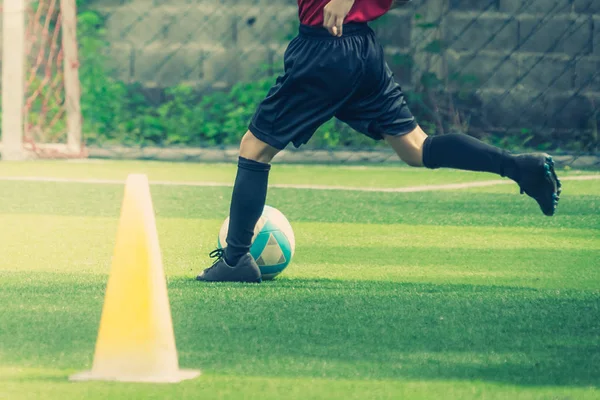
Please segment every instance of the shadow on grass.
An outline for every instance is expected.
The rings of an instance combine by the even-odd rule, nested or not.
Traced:
[[[296,370],[317,375],[382,379],[471,379],[535,385],[595,385],[600,383],[600,324],[599,320],[600,297],[597,293],[578,291],[537,290],[525,288],[466,285],[405,284],[363,281],[283,279],[263,286],[232,289],[231,285],[199,285],[183,280],[174,282],[171,297],[179,334],[178,340],[186,348],[193,348],[195,340],[201,340],[204,356],[227,369],[246,359],[264,358],[275,374]],[[188,354],[184,359],[190,363],[197,355]],[[187,291],[196,292],[196,299],[191,299]]]
[[[184,367],[196,367],[212,373],[266,376],[306,376],[363,379],[457,379],[489,381],[525,385],[556,385],[587,386],[600,384],[600,293],[591,291],[566,291],[475,285],[411,284],[365,281],[284,279],[261,285],[227,284],[206,284],[179,278],[170,280],[169,291],[181,363]],[[20,285],[12,278],[0,291],[0,302],[5,305],[0,321],[0,350],[6,362],[16,365],[50,365],[57,368],[86,369],[91,363],[104,292],[105,277],[85,276],[80,283],[68,282],[57,275],[48,274],[44,283],[30,280]]]

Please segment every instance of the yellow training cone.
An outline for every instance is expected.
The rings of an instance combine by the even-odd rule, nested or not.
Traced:
[[[179,370],[177,353],[165,278],[148,181],[146,175],[130,175],[127,180],[114,253],[97,340],[92,370],[71,376],[70,380],[111,380],[129,382],[177,382],[198,376],[200,371]]]

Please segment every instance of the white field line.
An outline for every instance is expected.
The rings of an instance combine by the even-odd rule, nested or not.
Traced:
[[[450,184],[430,185],[424,185],[398,188],[354,187],[319,185],[272,184],[268,186],[271,188],[307,189],[314,190],[332,190],[366,192],[379,192],[402,193],[463,189],[510,184],[515,184],[506,178],[505,180],[492,180]],[[94,184],[108,184],[123,185],[125,180],[101,179],[59,178],[49,177],[0,177],[0,181],[39,182],[71,183]],[[232,187],[232,184],[228,183],[193,181],[162,181],[150,181],[150,185],[169,186],[215,187]],[[600,180],[600,175],[584,175],[561,178],[561,181],[577,181]]]

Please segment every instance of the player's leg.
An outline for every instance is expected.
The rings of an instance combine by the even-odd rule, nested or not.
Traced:
[[[268,177],[270,169],[270,162],[280,150],[260,140],[248,130],[241,140],[238,161],[238,166],[230,203],[229,224],[225,250],[217,250],[210,254],[217,259],[211,267],[203,271],[196,279],[203,281],[228,281],[261,282],[260,270],[251,256],[249,250],[254,232],[254,228],[262,213],[265,203],[268,185]]]
[[[410,111],[400,87],[395,81],[391,71],[385,62],[382,48],[373,35],[366,66],[368,78],[357,92],[357,96],[352,99],[338,112],[337,116],[354,128],[375,139],[385,139],[402,159],[410,165],[418,167],[423,166],[434,169],[442,167],[493,173],[510,178],[519,184],[521,191],[535,198],[545,215],[553,215],[560,195],[560,183],[554,171],[552,159],[546,154],[534,154],[514,155],[502,149],[490,145],[464,134],[449,134],[432,137],[428,137],[418,125]]]
[[[214,265],[198,276],[198,280],[219,281],[260,281],[260,274],[249,252],[255,227],[264,209],[267,191],[270,160],[291,142],[297,147],[307,142],[319,126],[331,118],[352,93],[353,87],[347,82],[354,82],[362,70],[360,63],[349,57],[352,28],[347,29],[350,33],[349,38],[339,38],[334,42],[326,30],[302,27],[300,36],[292,41],[285,55],[285,72],[258,107],[249,128],[241,143],[237,174],[232,195],[230,210],[230,219],[225,251],[216,251],[212,254],[218,258]],[[342,70],[338,68],[339,60],[345,60]]]
[[[545,153],[513,154],[505,150],[492,146],[465,134],[448,134],[437,136],[428,136],[418,127],[407,134],[398,136],[384,135],[386,140],[403,161],[412,166],[418,167],[423,166],[431,169],[442,168],[451,168],[464,170],[494,173],[511,179],[519,185],[522,193],[526,193],[537,201],[544,214],[550,216],[554,214],[561,191],[561,184],[554,170],[554,164],[551,157]]]
[[[246,159],[265,164],[270,164],[272,160],[280,151],[280,149],[274,147],[257,138],[249,129],[241,140],[239,151],[239,156]]]
[[[467,135],[461,134],[449,134],[432,137],[429,136],[418,126],[408,133],[400,135],[384,134],[385,139],[403,161],[414,167],[425,167],[433,169],[442,167],[483,172],[489,172],[508,177],[518,182],[520,173],[516,157],[506,151],[487,144]]]
[[[410,132],[406,134],[393,136],[384,134],[384,138],[386,141],[399,157],[403,161],[410,166],[415,167],[423,167],[423,160],[422,156],[424,143],[428,137],[426,133],[422,130],[419,125]]]
[[[248,253],[254,232],[254,228],[262,213],[266,200],[270,162],[280,150],[260,140],[249,131],[242,138],[239,152],[238,167],[231,200],[229,225],[224,258],[229,265],[236,265],[242,256]]]

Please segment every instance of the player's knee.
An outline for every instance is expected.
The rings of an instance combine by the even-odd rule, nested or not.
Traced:
[[[423,145],[427,136],[419,126],[412,131],[405,135],[397,136],[385,136],[386,140],[394,150],[402,161],[403,161],[408,165],[414,167],[423,167]]]
[[[248,130],[243,137],[240,144],[240,156],[255,161],[265,163],[270,163],[275,156],[280,151],[257,138]]]
[[[412,167],[423,167],[422,158],[422,148],[416,145],[415,146],[405,147],[403,152],[398,155],[400,159],[408,165]]]
[[[407,156],[401,157],[401,160],[411,167],[422,167],[424,166],[422,162],[422,157],[420,154],[416,154],[413,156]]]

